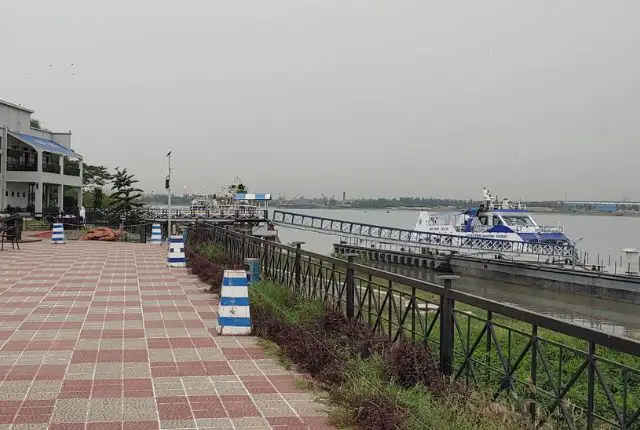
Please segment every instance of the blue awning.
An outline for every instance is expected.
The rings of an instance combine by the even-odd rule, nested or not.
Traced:
[[[53,141],[29,135],[21,133],[8,132],[10,135],[20,140],[26,144],[36,149],[69,157],[80,158],[83,158],[72,150],[61,145]]]

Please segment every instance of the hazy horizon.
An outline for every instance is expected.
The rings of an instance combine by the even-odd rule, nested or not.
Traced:
[[[91,164],[126,167],[137,176],[146,192],[163,192],[167,151],[173,150],[173,192],[214,193],[239,175],[252,191],[288,195],[368,197],[426,196],[479,199],[483,185],[514,200],[601,200],[640,199],[636,176],[640,136],[639,83],[640,3],[632,1],[490,1],[467,3],[420,1],[380,2],[351,1],[189,2],[115,1],[97,4],[78,0],[38,1],[5,6],[0,34],[4,39],[0,98],[32,109],[44,128],[72,132],[72,146]]]

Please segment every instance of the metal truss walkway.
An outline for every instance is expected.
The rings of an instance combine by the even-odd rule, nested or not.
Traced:
[[[447,234],[419,232],[411,230],[367,224],[350,221],[331,219],[322,217],[275,210],[271,221],[282,226],[299,228],[327,234],[364,238],[382,241],[390,241],[410,245],[436,249],[463,250],[482,252],[491,252],[514,255],[535,255],[573,259],[576,249],[574,245],[561,245],[545,243],[525,242],[488,238],[477,236],[462,236]]]

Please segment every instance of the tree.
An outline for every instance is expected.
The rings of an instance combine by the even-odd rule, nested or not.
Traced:
[[[110,216],[112,223],[118,223],[124,219],[125,224],[134,224],[139,222],[141,211],[143,204],[140,200],[142,196],[143,190],[133,186],[140,181],[134,179],[134,174],[129,174],[126,168],[122,169],[116,168],[115,174],[112,177],[112,193],[110,197],[111,201]]]
[[[83,184],[88,187],[101,187],[105,185],[112,179],[112,175],[108,171],[106,167],[102,166],[90,165],[83,163]]]
[[[42,126],[42,125],[39,119],[33,118],[31,118],[30,121],[30,127],[36,129],[43,130],[41,131],[51,132],[50,130]]]
[[[101,209],[103,207],[104,199],[104,193],[102,188],[100,187],[96,187],[92,189],[93,204],[93,208],[97,209]]]
[[[89,165],[83,162],[83,184],[85,191],[84,195],[85,204],[87,205],[91,204],[92,208],[99,209],[104,206],[106,196],[103,187],[111,180],[112,176],[108,171],[106,167],[97,165]]]

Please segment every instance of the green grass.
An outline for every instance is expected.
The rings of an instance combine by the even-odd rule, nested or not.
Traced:
[[[201,243],[196,245],[194,251],[200,254],[204,257],[212,259],[214,258],[218,258],[226,256],[226,254],[224,250],[215,244],[211,243]]]
[[[276,306],[283,311],[289,321],[293,323],[302,322],[316,318],[324,312],[324,305],[318,300],[310,301],[297,299],[291,291],[273,282],[266,281],[262,281],[251,288],[260,293],[252,295],[251,300],[253,306]]]
[[[359,399],[382,396],[407,413],[402,428],[407,430],[436,429],[476,430],[519,429],[525,426],[521,416],[501,405],[486,401],[482,396],[476,395],[469,398],[464,398],[453,392],[444,397],[436,397],[424,387],[419,385],[409,389],[404,389],[384,379],[384,364],[381,356],[377,355],[367,360],[355,358],[347,363],[346,381],[338,389],[330,393],[330,397],[333,402],[344,407],[335,411],[333,417],[338,423],[350,423],[349,405],[358,403]]]
[[[335,407],[331,413],[331,421],[341,428],[357,427],[359,405],[374,401],[384,403],[404,416],[400,428],[405,429],[517,429],[524,428],[524,421],[521,415],[505,407],[486,400],[484,396],[476,395],[472,396],[472,401],[453,390],[444,396],[435,396],[425,387],[420,385],[407,389],[398,386],[388,379],[385,372],[385,363],[380,355],[376,354],[369,358],[352,357],[346,362],[344,382],[329,389],[330,403]],[[319,300],[304,300],[294,296],[288,288],[268,281],[263,281],[250,288],[253,309],[266,306],[280,310],[284,319],[295,324],[303,324],[321,316],[325,308]],[[279,346],[262,339],[259,344],[264,347],[269,355],[276,356],[290,365]],[[300,388],[311,389],[314,385],[306,381],[299,381]]]

